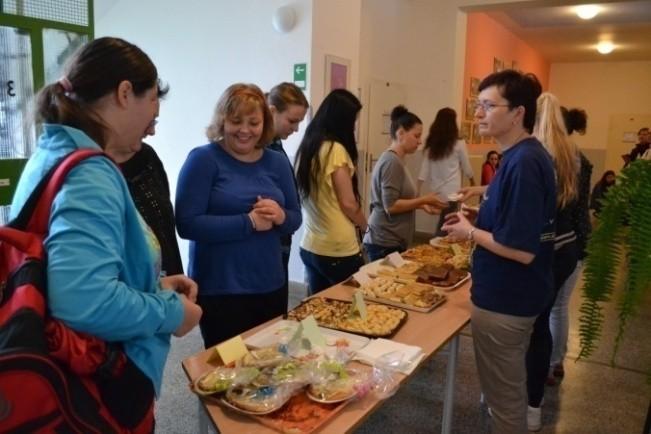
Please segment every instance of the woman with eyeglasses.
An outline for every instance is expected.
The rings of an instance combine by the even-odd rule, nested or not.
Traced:
[[[442,203],[450,200],[449,196],[457,193],[462,185],[462,174],[468,178],[471,186],[475,186],[474,175],[469,159],[465,141],[459,138],[459,131],[456,119],[456,112],[450,108],[443,108],[437,112],[435,119],[430,127],[423,151],[427,158],[423,159],[418,177],[418,194],[421,193],[423,182],[428,186],[429,191],[434,192]],[[455,204],[443,210],[440,215],[433,215],[435,231],[437,235],[445,235],[440,229],[447,214],[455,210],[456,202]]]
[[[536,117],[536,100],[543,90],[535,75],[506,70],[487,76],[480,84],[478,102],[475,113],[481,135],[494,137],[503,155],[500,169],[489,186],[463,188],[464,199],[486,191],[474,226],[461,211],[449,217],[442,229],[453,239],[474,241],[476,246],[472,257],[471,320],[475,354],[481,387],[487,403],[492,410],[493,432],[504,434],[521,434],[527,432],[527,399],[525,357],[533,325],[537,317],[552,300],[553,292],[552,265],[556,203],[555,175],[552,160],[542,144],[531,135]]]

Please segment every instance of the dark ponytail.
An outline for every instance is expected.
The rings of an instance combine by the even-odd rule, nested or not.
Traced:
[[[581,134],[585,134],[587,127],[587,113],[582,109],[574,108],[569,110],[565,107],[561,107],[562,114],[567,132],[568,135],[572,134],[575,131]]]
[[[36,95],[35,120],[39,122],[62,124],[82,130],[103,148],[106,143],[106,125],[93,108],[99,99],[115,91],[122,81],[130,81],[135,96],[140,96],[159,83],[156,68],[148,56],[137,46],[118,38],[104,37],[92,41],[79,48],[66,65],[64,77],[60,81],[47,85]],[[168,91],[159,85],[158,96],[162,96]]]
[[[391,111],[391,115],[390,135],[392,139],[396,140],[396,133],[398,129],[402,127],[406,131],[408,131],[416,125],[418,124],[422,124],[422,122],[418,116],[411,112],[403,105],[398,105]]]

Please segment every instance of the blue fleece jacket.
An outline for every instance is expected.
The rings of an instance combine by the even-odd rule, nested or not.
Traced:
[[[161,289],[159,285],[159,260],[154,239],[139,215],[131,198],[127,185],[118,168],[106,158],[95,157],[82,162],[70,172],[52,206],[48,236],[45,241],[47,256],[48,302],[52,314],[73,329],[93,335],[110,342],[121,342],[127,355],[152,381],[157,394],[160,390],[164,365],[169,349],[170,334],[180,326],[183,318],[183,305],[175,292]],[[11,215],[16,215],[42,177],[60,158],[76,149],[85,148],[99,149],[98,145],[80,130],[60,125],[46,124],[37,149],[26,165],[13,199]]]

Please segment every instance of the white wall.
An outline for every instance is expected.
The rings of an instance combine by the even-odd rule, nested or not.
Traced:
[[[313,0],[311,68],[311,75],[312,82],[311,95],[315,110],[325,96],[325,55],[331,55],[350,60],[351,64],[349,90],[356,94],[359,86],[359,75],[360,67],[359,56],[361,0]]]
[[[293,81],[293,63],[307,63],[310,71],[312,16],[312,0],[236,0],[189,0],[185,2],[166,0],[95,0],[95,35],[121,37],[141,47],[152,59],[157,66],[161,78],[170,85],[171,90],[161,107],[156,136],[147,139],[156,149],[166,168],[174,197],[178,172],[190,150],[207,142],[204,132],[219,96],[228,85],[237,82],[254,82],[266,91],[280,81]],[[272,27],[272,14],[275,8],[291,3],[297,14],[297,25],[290,33],[278,34]],[[288,139],[287,146],[290,151],[294,150],[302,135],[301,131]],[[187,265],[187,242],[181,243],[182,256]],[[302,280],[302,269],[298,255],[293,255],[299,261],[296,279]]]
[[[634,143],[627,143],[622,140],[624,131],[635,132],[640,128],[651,126],[651,62],[602,62],[560,63],[552,64],[550,75],[550,92],[554,93],[564,106],[583,108],[588,114],[588,126],[585,136],[573,135],[576,141],[593,164],[592,184],[599,179],[604,171],[609,169],[619,171],[623,164],[620,154],[629,153]]]
[[[583,148],[606,149],[610,115],[622,113],[651,113],[651,62],[585,62],[583,63],[556,63],[551,65],[550,84],[550,91],[558,97],[562,104],[568,107],[579,107],[585,109],[588,115],[588,127],[586,135],[577,137],[577,143]]]

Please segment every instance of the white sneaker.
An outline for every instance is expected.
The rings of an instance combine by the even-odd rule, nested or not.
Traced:
[[[541,418],[541,407],[534,407],[528,406],[527,411],[527,422],[528,430],[531,431],[536,432],[540,430],[542,425]]]

